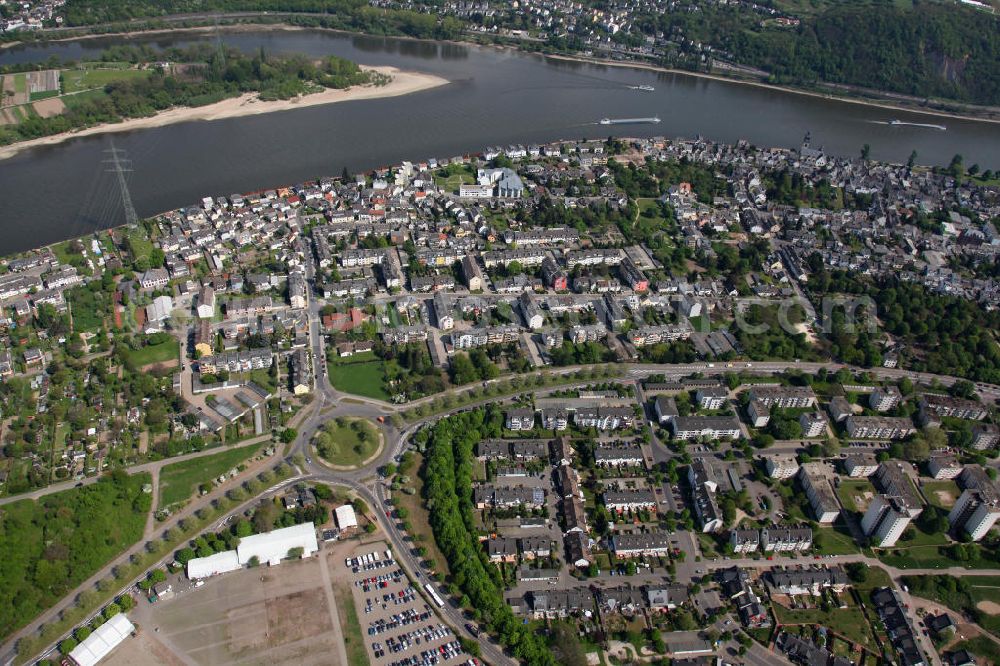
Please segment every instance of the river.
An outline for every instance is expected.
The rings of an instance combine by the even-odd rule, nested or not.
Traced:
[[[34,148],[0,162],[0,255],[58,241],[124,222],[115,182],[104,163],[112,135],[117,147],[128,152],[130,191],[140,217],[191,204],[206,195],[226,195],[339,174],[344,167],[356,171],[399,162],[476,152],[488,145],[605,137],[611,132],[628,136],[704,137],[729,143],[745,138],[757,145],[796,147],[806,132],[830,153],[856,156],[864,144],[870,144],[872,158],[904,161],[916,149],[921,163],[946,164],[956,152],[963,155],[968,166],[978,161],[983,168],[1000,168],[1000,125],[889,110],[684,75],[579,63],[485,47],[339,34],[327,31],[255,31],[202,35],[141,36],[131,40],[164,47],[215,38],[246,51],[262,48],[271,53],[335,54],[368,65],[387,65],[439,75],[451,81],[449,85],[403,97],[357,101],[209,122],[190,122],[125,133],[77,138],[57,145]],[[95,56],[118,37],[28,46],[0,51],[0,64]],[[659,125],[600,126],[600,117],[661,117]],[[948,131],[885,124],[894,117],[908,122],[944,124]],[[656,87],[654,93],[628,89],[641,83]]]

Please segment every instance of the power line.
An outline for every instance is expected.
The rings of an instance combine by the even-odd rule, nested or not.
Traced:
[[[137,216],[126,180],[125,173],[133,171],[129,166],[130,161],[124,158],[125,151],[115,147],[113,138],[110,140],[111,147],[103,152],[110,153],[110,159],[104,160],[105,163],[111,164],[111,168],[109,172],[113,171],[116,175],[127,225],[131,228],[135,228],[138,224],[138,220]]]

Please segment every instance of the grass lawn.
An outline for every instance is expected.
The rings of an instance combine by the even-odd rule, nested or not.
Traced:
[[[110,301],[108,295],[103,292],[93,292],[86,286],[78,286],[64,292],[66,297],[70,304],[72,316],[73,328],[75,332],[97,332],[103,325],[104,319],[109,313]]]
[[[922,483],[922,488],[927,499],[930,503],[940,508],[949,509],[954,505],[961,493],[961,491],[955,481],[951,480],[941,480],[939,481],[931,481]]]
[[[877,494],[876,490],[870,481],[866,480],[843,480],[836,490],[837,495],[845,509],[854,512],[860,512],[867,506],[867,502],[864,498],[866,493],[870,493],[873,496]],[[860,505],[858,500],[861,500]]]
[[[55,90],[51,90],[47,91],[35,92],[30,93],[29,101],[33,102],[53,97],[59,96],[59,91]]]
[[[128,247],[134,259],[138,259],[144,257],[148,259],[154,247],[151,241],[146,237],[145,233],[137,230],[129,233],[127,240]]]
[[[432,560],[434,564],[432,568],[445,577],[450,576],[450,571],[446,559],[439,549],[434,538],[432,529],[429,525],[429,512],[422,504],[423,481],[422,476],[416,471],[421,469],[423,465],[423,455],[414,452],[412,470],[409,474],[411,487],[416,491],[412,495],[394,491],[393,496],[396,508],[404,508],[407,512],[407,520],[410,525],[409,534],[417,546],[424,546],[427,550],[426,559]]]
[[[259,452],[260,446],[245,446],[219,452],[212,455],[174,463],[163,468],[160,477],[160,490],[159,506],[165,506],[186,500],[195,492],[200,484],[205,483],[228,471]]]
[[[328,366],[332,385],[338,390],[363,396],[389,401],[390,397],[384,386],[384,363],[370,352],[354,356],[349,360],[338,360],[331,362]]]
[[[822,527],[817,529],[816,534],[821,545],[816,548],[817,552],[824,554],[833,555],[855,554],[859,552],[859,548],[845,525],[839,524],[837,526],[831,527]]]
[[[350,588],[343,584],[334,584],[334,594],[338,608],[338,613],[348,660],[348,666],[366,666],[370,664],[364,642],[365,635],[362,631]]]
[[[130,69],[87,69],[65,70],[62,74],[62,80],[63,94],[72,93],[103,87],[112,82],[116,81],[146,78],[150,75],[150,71]]]
[[[313,440],[313,444],[322,458],[333,465],[348,467],[357,467],[377,452],[380,442],[380,435],[373,423],[365,419],[354,419],[339,417],[325,423],[321,431],[317,433]]]
[[[973,654],[978,658],[987,660],[995,664],[1000,664],[1000,646],[995,642],[986,636],[978,636],[975,638],[964,641],[955,645],[950,648],[951,652],[964,649]],[[977,658],[977,664],[981,662]]]
[[[103,89],[99,89],[95,90],[90,90],[70,95],[63,95],[62,98],[63,103],[69,108],[73,108],[87,101],[105,97],[107,96]]]
[[[27,77],[26,73],[17,73],[12,75],[14,78],[14,87],[16,93],[22,93],[27,92]]]
[[[162,343],[145,346],[138,350],[128,352],[128,359],[138,367],[142,367],[151,364],[178,360],[179,356],[179,346],[176,340],[169,340]]]
[[[902,569],[922,568],[933,569],[943,569],[956,566],[960,566],[969,569],[995,569],[998,565],[996,560],[989,558],[990,552],[977,548],[976,558],[965,561],[956,561],[949,552],[950,548],[944,548],[938,545],[928,544],[909,547],[897,547],[883,551],[876,551],[880,560],[892,566]]]
[[[777,603],[772,605],[777,620],[781,625],[792,624],[818,624],[826,627],[833,632],[867,648],[873,650],[877,647],[866,620],[860,608],[854,607],[844,608],[831,608],[828,612],[818,608],[813,609],[791,610]]]

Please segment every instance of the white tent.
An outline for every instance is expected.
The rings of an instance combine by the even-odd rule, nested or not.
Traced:
[[[241,539],[237,552],[240,565],[246,565],[254,556],[262,564],[278,564],[282,559],[287,558],[290,550],[294,548],[303,548],[303,557],[309,557],[318,550],[318,543],[314,523],[308,522],[262,534],[254,535]]]
[[[241,565],[236,551],[229,551],[216,553],[207,557],[191,559],[187,564],[187,574],[189,579],[196,580],[240,569]]]
[[[120,612],[99,627],[70,652],[69,657],[80,666],[94,666],[111,652],[133,632],[136,627]]]
[[[353,506],[349,504],[346,504],[339,507],[335,510],[336,522],[341,530],[359,526]]]

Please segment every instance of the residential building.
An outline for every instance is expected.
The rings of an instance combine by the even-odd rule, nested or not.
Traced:
[[[982,488],[984,489],[967,488],[961,495],[949,514],[949,521],[953,530],[957,533],[965,532],[974,541],[979,541],[987,534],[1000,518],[1000,494],[993,488]]]
[[[985,450],[995,447],[1000,441],[1000,426],[993,424],[980,423],[973,425],[971,430],[972,436],[972,448],[979,450]]]
[[[915,433],[916,431],[910,419],[905,417],[872,417],[851,415],[846,420],[846,426],[849,437],[861,439],[902,439]]]
[[[661,425],[668,423],[678,416],[679,412],[676,404],[676,400],[671,396],[663,395],[657,395],[654,401],[654,410]]]
[[[861,527],[866,536],[871,537],[873,546],[887,548],[894,546],[910,522],[911,518],[905,505],[896,497],[884,495],[877,495],[870,504],[862,519]]]
[[[198,297],[198,304],[196,309],[197,315],[200,319],[210,319],[215,316],[216,306],[216,298],[214,289],[209,286],[203,286],[199,292]]]
[[[955,479],[961,474],[963,467],[954,455],[946,453],[932,453],[928,462],[928,470],[931,476],[935,479]]]
[[[606,490],[603,494],[604,503],[608,510],[621,514],[627,511],[639,511],[643,510],[655,512],[657,503],[654,493],[648,489],[625,489],[623,490]]]
[[[810,462],[801,466],[798,476],[800,482],[805,490],[816,520],[820,523],[827,524],[835,522],[840,513],[840,508],[831,485],[834,470],[824,463]]]
[[[936,423],[940,417],[947,417],[971,420],[982,420],[986,417],[988,412],[985,406],[974,400],[931,394],[925,394],[920,396],[918,403],[920,410],[919,421],[922,425]]]
[[[809,550],[813,543],[813,534],[811,529],[807,527],[784,527],[773,526],[760,529],[760,543],[764,552],[799,552]]]
[[[617,557],[624,558],[647,557],[660,557],[668,555],[671,549],[669,536],[667,532],[657,530],[651,532],[630,534],[624,533],[615,534],[610,541],[610,549]]]
[[[896,497],[912,519],[918,517],[923,509],[923,503],[920,495],[915,488],[911,479],[903,467],[904,463],[896,461],[888,461],[881,464],[873,477],[875,485],[886,495]]]
[[[511,409],[506,412],[505,421],[505,427],[509,430],[517,431],[534,429],[535,419],[535,410],[528,408],[524,409]]]
[[[169,274],[166,269],[160,268],[154,268],[146,271],[140,276],[138,280],[141,287],[145,290],[152,290],[164,287],[168,284],[170,279]]]
[[[797,457],[792,454],[765,454],[764,458],[767,471],[770,478],[779,480],[793,477],[798,472],[799,468]]]
[[[855,478],[860,478],[869,477],[876,473],[880,464],[874,454],[866,453],[853,453],[848,455],[844,460],[845,470],[850,477]]]
[[[748,402],[746,410],[748,419],[751,425],[756,428],[763,428],[769,423],[770,417],[770,408],[760,400],[754,399]]]
[[[825,589],[829,589],[839,593],[844,591],[848,585],[848,578],[844,569],[838,566],[828,567],[815,566],[807,568],[793,568],[777,567],[769,571],[767,575],[769,583],[773,589],[780,593],[794,596],[801,595],[810,595],[817,596]]]
[[[290,373],[292,390],[295,395],[303,395],[311,392],[313,383],[313,378],[309,360],[309,355],[306,349],[299,349],[292,353],[290,360]]]
[[[760,546],[760,534],[758,530],[752,529],[735,529],[730,531],[730,544],[735,554],[742,554],[756,552]]]
[[[526,292],[518,298],[518,302],[527,327],[532,330],[539,330],[544,324],[544,317],[540,308],[532,295]]]
[[[485,543],[486,551],[490,561],[494,563],[516,563],[518,554],[517,539],[499,536],[487,539]]]
[[[631,428],[634,423],[635,414],[632,408],[628,407],[584,407],[576,409],[574,413],[574,424],[579,428],[593,427],[602,431]]]
[[[917,634],[912,625],[909,618],[906,605],[902,600],[898,592],[892,588],[881,588],[874,591],[871,598],[877,615],[882,622],[898,656],[898,662],[903,666],[925,666],[926,662],[917,641]]]
[[[715,498],[715,493],[719,487],[715,477],[715,472],[705,460],[698,458],[690,465],[688,471],[688,478],[691,488],[695,514],[698,519],[703,532],[710,533],[719,531],[723,526],[723,520],[722,513]]]
[[[737,438],[742,436],[739,420],[734,416],[691,416],[687,417],[678,417],[669,422],[674,438],[687,440],[702,437],[713,439],[720,439],[724,437]]]
[[[828,412],[832,420],[836,423],[841,423],[854,413],[850,403],[842,396],[833,397],[828,405]]]
[[[758,400],[767,407],[792,408],[808,408],[816,405],[816,396],[812,389],[807,387],[761,386],[756,386],[750,389],[749,400]]]
[[[812,438],[821,437],[825,435],[827,431],[827,426],[826,421],[820,412],[813,412],[800,414],[799,421],[803,438]]]
[[[461,259],[462,275],[470,292],[481,291],[484,287],[483,273],[474,257],[470,255],[466,255]]]
[[[877,388],[869,394],[869,406],[873,409],[880,412],[885,412],[894,409],[900,404],[902,397],[898,388],[894,386],[889,386],[884,388],[882,387]]]
[[[699,408],[705,410],[716,410],[720,409],[725,405],[728,398],[728,391],[722,387],[708,387],[697,390],[695,398]]]
[[[595,464],[602,467],[611,466],[636,466],[644,464],[644,458],[640,446],[636,444],[613,445],[599,444],[594,448]]]

